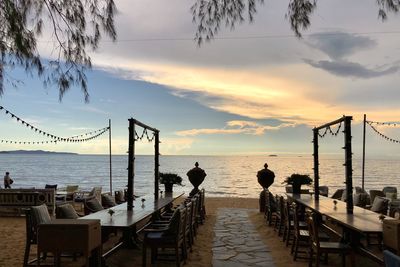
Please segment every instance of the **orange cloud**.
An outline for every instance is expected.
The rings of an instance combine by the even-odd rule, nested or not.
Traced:
[[[285,123],[277,126],[261,125],[255,122],[249,121],[234,121],[230,121],[226,123],[227,127],[222,129],[214,128],[193,129],[175,132],[179,136],[193,136],[205,134],[241,134],[260,135],[264,134],[268,130],[278,130],[284,127],[293,127],[295,124]]]

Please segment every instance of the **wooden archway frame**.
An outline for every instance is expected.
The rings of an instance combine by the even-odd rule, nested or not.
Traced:
[[[346,189],[346,204],[347,214],[353,214],[353,201],[352,170],[352,159],[351,124],[352,116],[344,116],[339,119],[315,128],[313,130],[313,143],[314,151],[313,155],[314,159],[314,193],[315,200],[319,200],[319,163],[318,146],[318,142],[319,130],[339,123],[344,122],[344,131],[343,129],[344,137],[344,145],[343,149],[345,150],[345,161],[344,165],[345,167]]]
[[[154,169],[154,195],[155,199],[159,199],[159,142],[159,130],[151,127],[135,119],[131,118],[129,121],[129,136],[128,159],[128,177],[127,200],[127,210],[133,210],[134,188],[134,171],[135,149],[135,124],[147,130],[154,132],[154,160],[155,164]]]

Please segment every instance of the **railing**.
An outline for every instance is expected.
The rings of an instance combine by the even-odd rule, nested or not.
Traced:
[[[0,215],[10,215],[12,216],[24,214],[23,210],[36,205],[46,204],[48,208],[50,213],[53,214],[55,210],[55,189],[0,189]]]

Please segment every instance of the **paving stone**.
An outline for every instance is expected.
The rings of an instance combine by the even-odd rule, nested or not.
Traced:
[[[268,266],[274,267],[275,265],[267,247],[262,241],[259,236],[256,229],[249,219],[247,209],[218,209],[217,222],[214,228],[215,236],[212,250],[213,252],[213,267],[223,267],[227,266],[231,267]]]

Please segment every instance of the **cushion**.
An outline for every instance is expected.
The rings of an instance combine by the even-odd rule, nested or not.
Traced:
[[[56,207],[56,218],[59,219],[76,219],[79,217],[72,205],[68,204],[64,204]]]
[[[102,203],[103,207],[113,207],[117,205],[114,199],[111,195],[107,194],[103,194],[102,197]]]
[[[384,213],[386,214],[388,206],[388,199],[382,198],[384,197],[376,196],[372,205],[371,210],[372,211],[379,213]]]
[[[397,193],[397,189],[396,187],[388,186],[386,187],[384,187],[383,190],[382,190],[384,194],[389,193]]]
[[[35,206],[31,207],[32,218],[35,224],[40,225],[38,224],[47,223],[51,221],[51,219],[50,214],[49,214],[47,206],[44,204],[43,204],[39,206]]]
[[[353,194],[353,205],[361,207],[365,207],[368,203],[369,205],[369,195],[366,193],[355,193],[357,194]]]
[[[97,212],[98,211],[103,210],[103,208],[99,201],[95,198],[93,198],[91,199],[86,201],[85,204],[88,208],[90,210],[93,212]]]
[[[400,257],[397,255],[393,253],[388,250],[384,250],[383,252],[384,258],[385,266],[398,267],[400,266]]]
[[[386,192],[386,198],[390,199],[392,201],[396,199],[397,199],[397,193],[391,192]]]
[[[341,197],[343,194],[344,189],[337,189],[333,195],[332,194],[331,198],[336,199],[341,199]]]
[[[55,189],[56,191],[57,187],[57,184],[52,184],[54,185],[50,184],[46,184],[45,187],[45,189]]]

